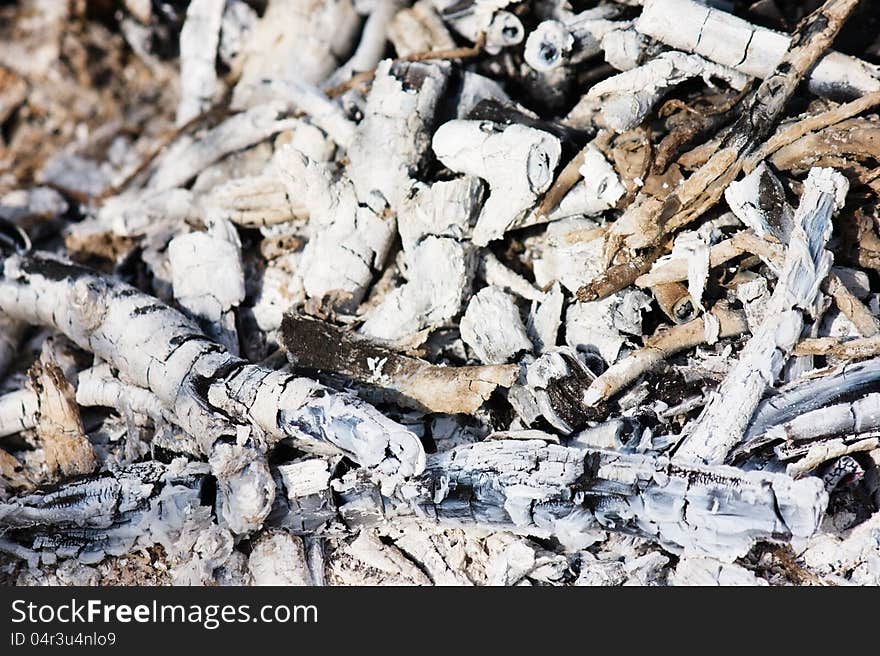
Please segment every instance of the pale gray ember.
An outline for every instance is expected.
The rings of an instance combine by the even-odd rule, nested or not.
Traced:
[[[532,350],[532,344],[527,335],[519,310],[512,296],[497,287],[486,287],[472,297],[461,320],[460,327],[463,341],[473,350],[480,361],[486,364],[492,364],[508,362],[519,353]]]
[[[184,3],[125,0],[108,13],[89,2],[0,1],[0,566],[0,583],[17,585],[356,586],[748,586],[880,584],[880,117],[877,15],[867,0],[596,0],[194,0]]]

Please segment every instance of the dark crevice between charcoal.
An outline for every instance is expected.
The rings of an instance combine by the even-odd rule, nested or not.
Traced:
[[[433,435],[432,420],[434,415],[430,414],[426,414],[423,419],[423,433],[420,439],[426,454],[437,453],[437,443]]]
[[[507,430],[511,423],[517,416],[515,411],[507,399],[506,391],[496,388],[484,404],[484,406],[489,413],[489,422],[492,429],[496,431]]]
[[[293,445],[291,441],[287,440],[282,440],[276,444],[268,454],[268,461],[271,466],[275,466],[287,463],[292,462],[303,456],[305,453]]]

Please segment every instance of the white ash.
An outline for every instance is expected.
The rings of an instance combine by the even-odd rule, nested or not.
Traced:
[[[87,15],[76,35],[63,32],[67,9],[15,20],[0,76],[7,167],[0,177],[0,369],[5,372],[0,400],[0,502],[2,571],[27,584],[146,584],[691,585],[876,583],[876,530],[848,531],[875,512],[880,492],[876,281],[866,273],[880,252],[869,195],[876,184],[855,141],[821,160],[860,183],[830,240],[827,228],[845,185],[836,174],[803,178],[804,168],[779,167],[778,145],[800,130],[820,140],[829,121],[851,120],[871,130],[878,68],[827,50],[841,20],[800,35],[807,44],[784,53],[790,38],[733,18],[731,3],[666,0],[584,3],[489,0],[226,0],[197,0],[188,6],[176,58],[163,50],[175,32],[148,2],[129,0],[120,15],[122,38],[106,40],[107,59],[80,61],[78,39],[113,36]],[[95,64],[126,67],[100,94],[89,88]],[[816,93],[862,97],[844,107]],[[751,90],[743,85],[753,77],[781,81]],[[809,213],[823,229],[804,231]],[[796,214],[785,195],[803,197]],[[844,13],[856,1],[831,0]],[[68,352],[58,332],[77,343]]]
[[[245,298],[244,274],[241,261],[241,245],[237,234],[228,222],[216,221],[210,227],[208,232],[195,232],[176,237],[169,242],[168,253],[174,295],[183,308],[206,322],[209,327],[220,326],[212,336],[227,347],[233,354],[238,354],[238,337],[232,312]]]
[[[679,561],[671,578],[672,585],[681,586],[747,586],[751,587],[770,585],[767,581],[758,577],[754,573],[743,567],[732,563],[725,563],[705,558],[684,558]]]
[[[199,172],[189,190],[199,193],[203,200],[207,193],[233,178],[262,175],[270,161],[275,150],[275,144],[282,143],[288,138],[291,133],[296,134],[303,122],[298,118],[294,124],[296,128],[280,131],[271,143],[268,139],[245,148],[228,154]]]
[[[543,353],[549,348],[556,345],[561,324],[565,298],[559,283],[554,283],[551,289],[532,302],[526,327],[528,333],[534,345],[534,352],[539,355]]]
[[[589,216],[598,215],[614,207],[626,191],[614,168],[594,145],[590,144],[584,151],[584,160],[579,170],[584,182],[577,185],[565,196],[556,210],[551,213],[550,219],[563,218],[574,215],[584,215]]]
[[[313,584],[310,573],[303,543],[300,538],[281,531],[272,531],[261,535],[253,544],[253,549],[248,557],[248,569],[254,585],[271,585],[304,586]]]
[[[221,60],[228,66],[233,65],[236,58],[243,49],[251,31],[260,19],[257,13],[245,0],[226,0],[221,23],[220,42],[218,48],[218,54]]]
[[[831,232],[831,215],[843,205],[848,188],[847,179],[832,169],[812,169],[794,219],[795,226],[786,254],[783,272],[772,295],[765,318],[739,357],[737,364],[708,403],[700,418],[677,452],[677,457],[684,459],[700,459],[707,462],[720,462],[741,439],[763,393],[774,381],[800,334],[803,324],[802,312],[814,312],[820,286],[831,267],[832,255],[824,248]]]
[[[240,55],[242,62],[242,74],[235,88],[232,104],[233,108],[240,109],[254,106],[271,98],[271,92],[267,92],[265,81],[300,81],[319,83],[331,74],[353,42],[360,26],[360,22],[351,1],[328,2],[324,0],[272,0],[260,20],[250,32]]]
[[[480,276],[488,285],[501,288],[505,291],[535,302],[545,299],[545,294],[541,292],[525,278],[502,263],[491,251],[480,253],[480,258],[478,270]]]
[[[180,186],[193,178],[203,170],[227,154],[246,148],[285,130],[295,128],[298,121],[288,117],[288,111],[284,103],[270,102],[233,115],[208,132],[205,136],[197,141],[189,139],[180,139],[163,153],[154,164],[155,169],[150,178],[148,189],[162,191]]]
[[[377,67],[376,74],[367,102],[365,113],[349,152],[348,173],[360,201],[367,204],[370,195],[378,192],[393,210],[398,210],[411,185],[414,173],[424,157],[430,143],[430,130],[438,102],[445,87],[450,68],[443,63],[393,63],[386,59]]]
[[[591,219],[579,218],[569,218],[550,223],[542,239],[536,241],[536,248],[540,249],[533,258],[534,274],[538,287],[543,288],[558,280],[569,292],[574,293],[603,271],[603,246],[602,231],[597,230],[598,224]]]
[[[161,223],[176,226],[182,225],[187,219],[198,216],[196,209],[194,212],[194,195],[190,190],[179,188],[172,188],[166,190],[150,193],[131,192],[112,197],[105,202],[98,212],[96,217],[100,224],[121,236],[137,236],[153,230]]]
[[[576,349],[596,350],[608,364],[614,364],[627,340],[626,335],[641,336],[641,313],[650,307],[651,299],[647,294],[638,290],[632,290],[614,295],[600,301],[571,304],[567,310],[565,322],[566,330],[566,342]]]
[[[549,189],[561,152],[559,139],[548,133],[517,124],[506,127],[487,121],[468,121],[456,120],[444,124],[433,134],[432,147],[439,160],[455,171],[481,177],[489,184],[490,192],[473,232],[473,242],[481,247],[500,237],[536,202],[539,194]]]
[[[608,20],[615,18],[619,13],[615,5],[604,5],[575,14],[569,11],[560,4],[555,10],[553,19],[544,21],[529,33],[525,46],[524,59],[533,68],[539,71],[546,71],[560,66],[577,64],[602,51],[603,37],[611,30],[618,29],[623,21]]]
[[[643,12],[635,23],[636,29],[675,48],[700,55],[753,77],[767,78],[783,56],[790,42],[790,37],[751,24],[730,14],[701,4],[692,0],[645,0]],[[832,51],[825,55],[809,74],[809,84],[812,91],[819,94],[841,93],[855,96],[880,90],[880,69],[861,60]]]
[[[468,238],[479,213],[484,196],[483,184],[478,178],[471,176],[464,176],[450,181],[439,181],[429,186],[419,183],[415,184],[410,195],[401,202],[398,212],[398,228],[403,244],[404,250],[409,251],[427,236],[448,237],[460,240]]]
[[[387,40],[387,31],[390,20],[401,4],[398,0],[375,0],[367,6],[369,14],[365,22],[356,48],[347,61],[337,68],[325,81],[326,86],[331,87],[344,83],[355,75],[369,70],[375,67],[383,57]],[[355,1],[355,7],[360,13],[361,9]]]
[[[510,295],[495,287],[486,287],[472,297],[460,322],[460,328],[463,341],[473,350],[479,360],[485,364],[492,364],[508,362],[519,353],[532,351],[532,344],[528,337],[519,309]]]
[[[388,340],[405,340],[425,329],[446,325],[459,313],[470,292],[476,262],[474,249],[470,243],[442,237],[428,236],[423,239],[406,254],[410,264],[407,271],[407,282],[389,293],[381,303],[368,314],[361,330],[365,335]]]
[[[396,13],[387,28],[388,37],[398,55],[405,56],[424,52],[449,50],[455,47],[455,43],[443,22],[428,0],[418,0],[409,8],[402,9]]]
[[[703,296],[709,273],[710,258],[708,246],[698,233],[691,231],[687,231],[679,234],[674,243],[671,255],[673,259],[680,258],[687,261],[687,281],[688,291],[692,304],[701,310],[705,309],[703,305]]]
[[[215,66],[225,5],[225,0],[193,0],[187,8],[186,17],[180,36],[181,97],[176,120],[178,125],[184,125],[210,107],[213,103],[219,87]]]
[[[671,88],[691,78],[699,77],[712,85],[711,78],[721,79],[735,89],[742,89],[748,81],[748,77],[729,68],[712,63],[701,57],[678,52],[666,52],[659,55],[641,66],[628,70],[592,86],[590,90],[570,112],[566,121],[577,126],[587,126],[594,122],[620,133],[638,126]]]

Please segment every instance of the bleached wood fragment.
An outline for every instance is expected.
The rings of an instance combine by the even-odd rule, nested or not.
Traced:
[[[680,257],[676,258],[664,257],[656,261],[649,272],[637,278],[634,284],[644,288],[652,287],[662,284],[687,280],[690,263],[687,259]],[[742,254],[744,250],[736,244],[734,239],[727,239],[709,247],[709,267],[714,268]]]
[[[196,141],[184,138],[179,140],[165,151],[157,160],[147,188],[157,192],[182,186],[206,168],[227,154],[249,147],[285,130],[295,128],[298,119],[289,118],[286,103],[270,102],[233,115],[222,122]]]
[[[152,391],[174,414],[176,422],[200,444],[205,453],[212,453],[214,442],[222,436],[247,438],[259,443],[289,438],[315,447],[339,449],[366,466],[379,466],[384,473],[408,475],[422,469],[424,453],[418,438],[351,395],[335,395],[313,381],[249,364],[207,339],[190,320],[153,297],[84,269],[35,256],[13,256],[4,261],[4,275],[0,282],[0,311],[30,323],[53,327],[118,370],[126,381]]]
[[[644,347],[635,351],[610,367],[591,384],[584,397],[584,402],[589,405],[611,398],[643,374],[651,370],[671,355],[714,339],[738,335],[747,330],[747,325],[745,315],[717,304],[707,313],[714,317],[716,326],[712,335],[707,334],[709,330],[704,316],[684,324],[680,325],[646,339]]]
[[[782,59],[789,45],[790,37],[751,24],[726,12],[706,6],[692,0],[646,0],[642,13],[635,23],[636,29],[675,48],[700,55],[725,66],[729,66],[751,77],[767,78]],[[861,60],[835,52],[828,52],[808,75],[810,90],[819,94],[843,94],[855,97],[867,93],[880,90],[880,69]]]
[[[555,536],[565,545],[572,546],[592,532],[603,529],[648,537],[675,553],[716,558],[728,562],[745,553],[756,540],[784,541],[808,537],[816,531],[828,499],[820,479],[812,478],[795,481],[785,475],[743,471],[727,466],[675,465],[666,458],[559,446],[541,441],[501,440],[463,446],[429,456],[424,475],[408,485],[409,504],[426,518],[441,522],[510,528],[530,535]]]
[[[593,220],[572,218],[560,220],[549,224],[539,253],[535,254],[533,265],[536,283],[541,289],[557,281],[572,293],[601,273],[603,269],[602,251],[604,230],[599,228]]]
[[[770,584],[765,580],[758,577],[751,571],[739,565],[721,562],[712,559],[695,557],[680,559],[671,578],[672,585],[681,586],[767,586]]]
[[[184,125],[210,107],[218,90],[219,85],[215,66],[220,40],[220,32],[226,0],[193,0],[187,8],[185,21],[180,34],[180,64],[181,96],[177,111],[176,122],[178,126]]]
[[[673,282],[656,285],[650,289],[656,302],[667,317],[677,324],[687,323],[695,318],[697,314],[697,309],[687,288],[679,283]]]
[[[486,287],[472,297],[462,318],[459,326],[463,340],[474,352],[479,360],[486,364],[496,364],[508,362],[518,353],[531,351],[533,347],[526,332],[519,310],[511,296],[497,287]]]
[[[780,149],[790,145],[809,135],[822,131],[826,128],[839,124],[877,105],[880,101],[880,91],[876,91],[864,95],[850,102],[838,105],[826,111],[803,118],[790,121],[780,127],[757,151],[750,155],[744,169],[748,173],[763,160],[771,157]]]
[[[448,63],[402,62],[384,60],[378,66],[362,120],[348,152],[350,161],[347,170],[360,202],[368,203],[372,194],[378,193],[393,210],[398,210],[411,187],[417,170],[422,162],[429,147],[434,116],[445,88],[450,69]]]
[[[27,558],[34,567],[41,558],[46,564],[61,558],[77,558],[81,564],[97,563],[109,555],[125,555],[137,545],[144,547],[160,544],[170,553],[181,553],[211,522],[211,509],[201,505],[200,496],[207,467],[200,463],[186,463],[181,458],[170,465],[149,461],[67,482],[52,490],[34,492],[0,503],[0,519],[7,528],[0,549],[8,551],[11,544],[19,547],[15,555]]]
[[[874,313],[854,295],[833,269],[826,280],[824,288],[833,299],[839,310],[852,324],[861,336],[870,338],[880,333],[880,321]]]
[[[473,242],[481,247],[501,237],[535,202],[541,193],[549,189],[561,152],[559,139],[546,132],[518,124],[504,126],[488,121],[455,120],[443,124],[434,135],[431,146],[439,160],[455,171],[481,177],[489,184],[491,190],[473,232]]]
[[[637,68],[625,71],[592,86],[589,91],[568,114],[566,122],[575,127],[587,127],[594,123],[610,128],[617,132],[624,132],[641,124],[652,109],[672,88],[689,79],[700,77],[710,84],[710,78],[719,78],[735,89],[742,89],[748,81],[748,77],[725,66],[720,66],[699,56],[672,51],[662,53]]]
[[[220,35],[220,42],[218,48],[218,56],[226,65],[232,67],[235,63],[236,57],[241,53],[250,34],[254,27],[259,21],[259,17],[256,11],[244,0],[227,0],[223,11]]]
[[[442,20],[427,0],[418,0],[409,8],[402,9],[396,13],[387,28],[388,36],[398,56],[403,57],[417,53],[436,51],[449,50],[455,47],[455,43],[445,26]]]
[[[26,329],[26,324],[14,320],[0,314],[0,378],[4,377],[7,370],[14,360],[18,352],[19,343],[24,336]]]
[[[803,553],[803,559],[807,566],[823,575],[834,575],[842,577],[851,572],[849,579],[852,583],[867,585],[880,585],[880,548],[877,543],[880,539],[880,513],[875,513],[871,518],[839,536],[823,532],[813,537]]]
[[[583,426],[588,418],[582,400],[583,392],[596,377],[584,364],[576,351],[570,347],[555,347],[549,349],[533,362],[525,366],[525,380],[521,390],[512,390],[511,403],[527,424],[533,424],[540,415],[551,425],[563,434],[568,435]],[[528,397],[523,396],[522,392],[528,392]]]
[[[786,243],[793,227],[793,214],[791,208],[786,201],[784,190],[780,181],[765,164],[762,163],[740,181],[732,182],[725,191],[724,196],[729,206],[736,216],[759,237],[771,237],[782,243]]]
[[[812,169],[805,184],[801,202],[795,214],[791,240],[786,250],[784,268],[775,288],[764,320],[741,353],[736,364],[717,391],[713,394],[690,433],[685,436],[676,454],[677,459],[720,463],[742,438],[754,412],[767,387],[772,386],[798,339],[803,325],[802,312],[814,312],[821,284],[830,269],[832,257],[824,248],[832,229],[831,216],[842,207],[849,185],[844,177],[832,169]]]
[[[241,226],[252,228],[274,225],[308,217],[308,212],[303,206],[289,196],[280,176],[269,173],[261,176],[251,176],[233,179],[211,190],[209,197],[203,201],[206,207],[206,213],[225,218]]]
[[[526,40],[524,55],[525,62],[537,71],[544,72],[566,65],[575,65],[602,51],[602,40],[608,32],[628,25],[627,21],[608,20],[615,18],[619,13],[618,9],[612,5],[604,5],[575,14],[564,9],[561,4],[553,19],[541,22],[530,32]]]
[[[556,345],[565,300],[560,283],[554,283],[554,285],[538,299],[533,300],[526,326],[527,332],[534,343],[534,350],[536,354],[542,354],[548,349]]]
[[[338,372],[355,380],[375,386],[399,403],[427,412],[460,413],[473,414],[497,387],[507,388],[515,381],[519,368],[514,365],[496,365],[465,367],[443,367],[430,364],[420,359],[403,356],[353,333],[347,332],[328,323],[302,316],[287,314],[282,325],[280,340],[287,350],[290,358],[296,365],[309,369]]]
[[[360,27],[360,21],[350,0],[272,0],[259,22],[250,33],[241,55],[242,63],[241,76],[234,92],[232,103],[233,109],[246,109],[271,99],[273,95],[265,81],[303,81],[315,84],[322,82],[337,66],[340,60],[349,50]]]
[[[538,290],[525,278],[506,266],[489,250],[480,253],[478,272],[488,285],[497,287],[526,299],[536,302],[544,298],[545,294]]]
[[[245,299],[245,287],[240,240],[232,224],[225,220],[217,219],[209,227],[207,232],[194,232],[176,237],[168,243],[168,256],[175,298],[186,311],[204,322],[205,332],[237,356],[239,350],[238,339],[233,310]]]
[[[773,450],[780,461],[797,459],[788,464],[785,469],[786,474],[795,478],[799,478],[830,461],[847,459],[854,464],[858,462],[848,458],[848,454],[872,451],[880,446],[880,439],[875,431],[873,438],[869,432],[863,439],[844,439],[840,438],[820,441],[814,444],[804,445],[797,445],[802,448],[792,449],[793,453],[786,449],[787,444],[778,446]],[[830,493],[848,474],[845,462],[841,464],[842,470],[837,472],[832,468],[823,478],[826,488]],[[860,470],[856,467],[855,472],[860,474]]]
[[[99,464],[93,447],[85,434],[78,407],[75,401],[75,390],[54,358],[51,350],[45,344],[40,358],[28,371],[28,385],[36,395],[35,426],[38,445],[42,448],[50,480],[61,480],[66,477],[91,473]]]
[[[169,420],[169,412],[156,395],[148,390],[126,383],[117,378],[105,362],[78,373],[76,390],[76,402],[81,406],[88,407],[101,406],[115,409],[124,416],[132,414],[143,415],[156,421]]]
[[[745,101],[735,122],[715,146],[714,153],[688,178],[681,181],[670,195],[662,200],[641,193],[609,230],[606,258],[610,261],[624,243],[629,249],[657,247],[661,238],[689,224],[717,203],[727,185],[735,179],[745,162],[745,157],[758,147],[778,120],[799,83],[826,51],[854,8],[857,0],[828,0],[799,25],[789,47],[773,71]],[[631,275],[622,277],[607,293],[611,293],[632,281],[640,272],[636,271]]]
[[[311,578],[302,539],[282,531],[268,531],[254,541],[252,550],[248,558],[248,568],[254,585],[308,586],[313,584]]]
[[[192,218],[200,215],[200,210],[196,204],[196,196],[189,190],[175,187],[155,192],[127,192],[107,199],[97,213],[98,222],[118,235],[130,237],[141,236],[163,224],[177,226],[183,224],[187,218]]]
[[[402,5],[401,0],[373,0],[369,6],[369,15],[365,22],[356,48],[348,60],[327,78],[325,88],[335,87],[346,82],[355,75],[375,68],[384,55],[387,39],[387,33],[388,25],[395,13]]]

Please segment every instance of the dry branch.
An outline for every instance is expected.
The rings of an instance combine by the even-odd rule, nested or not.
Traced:
[[[515,365],[497,365],[462,367],[440,367],[415,358],[405,357],[355,334],[316,319],[293,315],[286,315],[281,327],[281,342],[286,348],[293,363],[300,367],[325,372],[337,372],[355,380],[377,387],[393,401],[427,412],[462,413],[474,414],[495,389],[511,387],[520,369]]]
[[[365,466],[379,466],[387,473],[413,474],[421,469],[424,457],[421,445],[415,437],[351,395],[335,395],[313,381],[247,363],[206,338],[193,323],[173,309],[127,285],[111,281],[88,270],[37,256],[13,256],[4,261],[4,274],[0,287],[0,307],[5,314],[36,325],[51,326],[82,347],[114,366],[127,381],[151,391],[173,412],[176,422],[198,441],[205,453],[211,453],[214,443],[223,436],[238,437],[242,430],[255,446],[288,438],[316,448],[340,449]],[[350,426],[350,433],[342,434],[328,428],[334,420]]]
[[[800,336],[803,325],[802,312],[814,314],[820,287],[830,268],[832,257],[825,247],[832,230],[831,216],[842,207],[849,185],[842,175],[830,169],[813,169],[806,183],[800,205],[795,213],[791,241],[787,246],[784,265],[764,318],[741,353],[737,362],[720,387],[711,397],[697,423],[685,437],[676,452],[677,459],[709,462],[724,462],[728,453],[741,440],[754,411],[767,388],[772,386]]]

